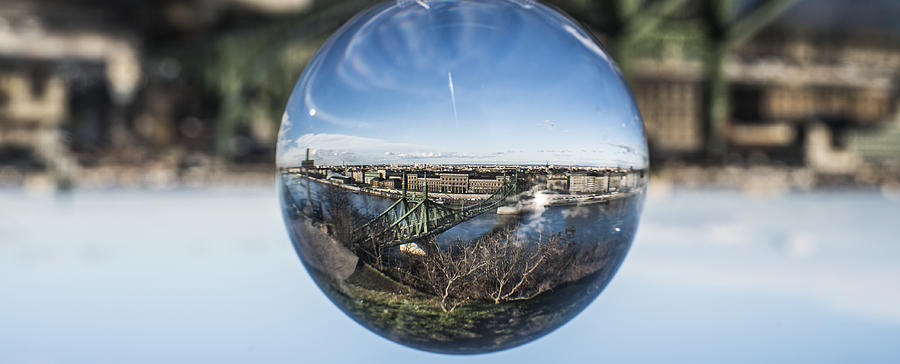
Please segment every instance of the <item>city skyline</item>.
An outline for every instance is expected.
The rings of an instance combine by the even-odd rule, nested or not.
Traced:
[[[529,164],[549,164],[640,168],[647,167],[647,148],[639,113],[620,73],[593,39],[568,19],[538,4],[526,9],[514,2],[473,2],[466,7],[438,1],[429,3],[431,7],[387,5],[372,9],[365,23],[351,21],[311,60],[287,104],[279,134],[277,164],[282,167],[300,163],[309,147],[312,158],[323,164]]]
[[[304,160],[301,167],[283,167],[278,170],[282,175],[303,176],[340,187],[346,187],[358,192],[370,187],[380,189],[379,193],[383,192],[396,193],[407,190],[456,194],[477,193],[495,193],[506,182],[513,180],[527,181],[546,193],[600,193],[640,191],[642,185],[646,183],[647,171],[642,169],[586,168],[558,166],[452,166],[443,165],[432,168],[428,166],[392,166],[386,165],[364,166],[357,165],[341,166],[315,166],[312,160]]]

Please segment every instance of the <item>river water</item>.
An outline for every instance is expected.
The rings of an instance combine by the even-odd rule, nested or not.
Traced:
[[[624,235],[623,239],[633,236],[641,210],[643,197],[639,195],[619,199],[604,203],[558,206],[538,204],[536,208],[529,208],[516,215],[498,215],[496,209],[492,209],[463,222],[436,237],[443,246],[454,241],[467,241],[479,238],[492,231],[508,226],[518,226],[520,236],[537,240],[539,234],[545,234],[565,232],[569,228],[574,228],[575,240],[585,243],[595,243],[597,237],[609,237],[613,235]],[[353,209],[360,211],[365,216],[376,216],[391,206],[397,200],[363,193],[355,193],[344,190],[350,201]],[[296,179],[286,179],[287,183],[286,187],[302,210],[309,198],[314,198],[325,188],[337,188],[301,178]]]

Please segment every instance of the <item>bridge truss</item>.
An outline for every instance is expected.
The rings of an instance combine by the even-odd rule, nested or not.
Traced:
[[[480,214],[498,207],[505,203],[508,198],[518,193],[517,177],[507,181],[490,197],[473,205],[460,208],[453,208],[436,203],[428,198],[427,185],[420,195],[408,196],[405,189],[405,182],[403,195],[387,209],[369,221],[352,232],[352,240],[357,244],[374,242],[377,246],[386,247],[395,246],[419,240],[439,234],[455,226]]]

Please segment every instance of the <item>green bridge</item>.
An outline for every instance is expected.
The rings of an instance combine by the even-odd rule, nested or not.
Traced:
[[[518,175],[511,180],[504,182],[498,190],[488,198],[470,206],[455,208],[445,206],[428,199],[427,185],[425,185],[421,194],[409,196],[406,191],[405,177],[402,196],[387,209],[363,225],[353,230],[352,235],[352,242],[357,243],[373,242],[377,245],[384,247],[391,247],[411,242],[439,234],[455,226],[480,214],[503,205],[508,198],[518,193],[517,183]]]

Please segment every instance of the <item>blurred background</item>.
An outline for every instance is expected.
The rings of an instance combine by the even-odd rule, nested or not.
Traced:
[[[274,145],[285,102],[306,61],[337,26],[376,1],[250,0],[215,0],[117,1],[5,0],[0,6],[0,184],[39,189],[64,187],[167,187],[269,178],[274,158]],[[550,0],[591,30],[616,59],[632,88],[644,118],[656,179],[680,185],[711,185],[752,189],[805,189],[824,186],[897,186],[900,175],[900,123],[897,109],[900,60],[900,3],[890,0],[618,0],[614,1]]]
[[[274,146],[284,105],[304,65],[323,41],[352,15],[376,2],[365,0],[1,0],[0,5],[0,363],[390,362],[614,362],[619,363],[900,362],[900,144],[900,0],[549,0],[591,30],[617,61],[640,106],[651,151],[651,182],[640,228],[628,258],[611,284],[582,315],[549,336],[514,350],[478,357],[437,356],[401,347],[362,329],[327,301],[304,271],[284,230],[274,187]]]

